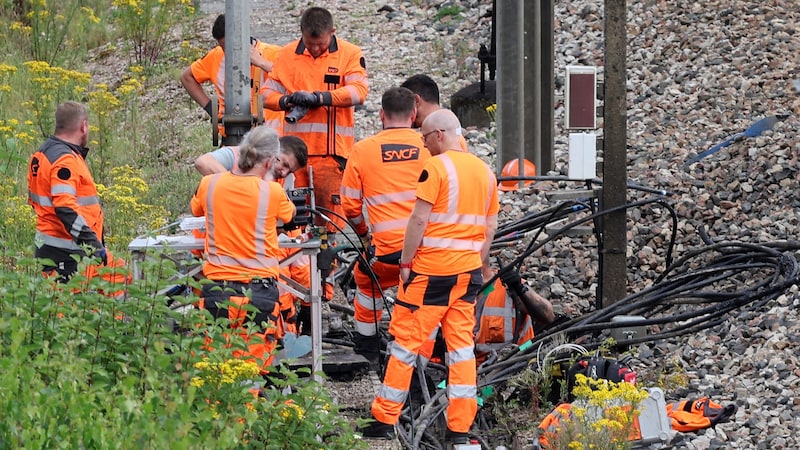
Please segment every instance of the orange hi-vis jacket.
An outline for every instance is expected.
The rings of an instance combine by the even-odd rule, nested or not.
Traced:
[[[225,62],[224,49],[220,46],[216,46],[203,57],[197,60],[190,65],[191,72],[196,81],[201,84],[207,82],[213,83],[218,100],[219,110],[219,118],[223,117],[225,110]],[[260,68],[251,65],[251,111],[254,117],[258,114],[259,102],[261,102],[260,91],[266,80],[267,76]],[[264,110],[264,124],[280,132],[283,127],[283,111],[276,111]],[[266,60],[274,62],[281,47],[257,41],[256,45],[260,53]],[[224,133],[224,126],[220,131]]]
[[[279,101],[281,97],[297,91],[323,92],[323,106],[310,109],[306,115],[295,123],[284,123],[284,134],[299,136],[307,144],[309,156],[336,156],[348,158],[355,141],[355,125],[354,106],[364,103],[369,90],[368,80],[363,53],[358,46],[332,36],[328,51],[315,58],[308,52],[301,39],[290,43],[281,49],[266,82],[261,89],[266,108],[280,111]]]
[[[37,248],[50,247],[69,253],[83,254],[82,244],[99,249],[103,248],[103,229],[104,219],[95,183],[84,158],[86,150],[56,137],[50,137],[30,158],[28,176],[28,202],[33,208],[37,216],[35,240]]]
[[[379,256],[390,254],[402,250],[405,228],[414,206],[417,181],[425,163],[430,157],[430,152],[425,148],[420,134],[409,128],[396,128],[384,130],[355,144],[344,172],[341,190],[342,207],[346,217],[352,222],[358,235],[364,235],[369,229],[362,212],[363,204],[367,205],[367,214],[372,230],[372,241],[375,246],[375,254]]]
[[[278,220],[289,223],[296,209],[280,185],[274,182],[267,182],[258,177],[237,175],[229,172],[204,176],[191,202],[191,211],[196,216],[206,215],[206,226],[204,275],[211,280],[248,282],[255,278],[279,278],[279,251],[276,228]]]
[[[474,154],[457,150],[450,150],[429,159],[419,178],[416,197],[433,205],[429,219],[423,235],[422,241],[412,262],[414,272],[429,275],[451,275],[470,272],[481,267],[481,249],[486,238],[487,217],[498,214],[499,207],[496,178],[490,168]]]
[[[498,349],[513,342],[515,334],[517,335],[516,343],[521,345],[534,337],[534,331],[530,315],[523,314],[523,319],[518,334],[516,330],[518,325],[517,314],[517,309],[512,298],[498,278],[490,288],[488,295],[482,292],[481,296],[485,296],[485,301],[478,300],[479,322],[479,331],[476,338],[476,351],[481,354],[494,349]]]

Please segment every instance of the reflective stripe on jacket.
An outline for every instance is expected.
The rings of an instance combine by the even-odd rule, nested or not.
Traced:
[[[428,160],[418,182],[416,197],[434,205],[424,232],[421,244],[412,262],[415,272],[431,275],[448,275],[468,272],[482,266],[480,252],[486,237],[487,217],[497,214],[499,208],[496,179],[490,168],[475,155],[457,150],[449,150]]]
[[[267,80],[261,90],[267,109],[280,110],[279,101],[282,96],[298,91],[314,92],[319,91],[323,93],[323,106],[312,108],[303,118],[292,124],[284,123],[284,134],[299,136],[307,144],[309,156],[335,155],[347,158],[354,144],[355,130],[354,106],[364,103],[369,90],[367,74],[362,50],[357,46],[336,37],[332,36],[328,51],[315,58],[307,51],[301,39],[290,43],[281,49]]]
[[[196,216],[206,215],[205,255],[207,259],[203,268],[204,275],[209,279],[248,282],[254,278],[279,278],[279,251],[276,228],[278,220],[289,223],[296,209],[280,185],[274,182],[267,182],[258,177],[237,175],[230,172],[204,176],[191,202],[191,211]]]
[[[102,238],[104,220],[95,183],[79,147],[56,137],[50,137],[30,158],[28,176],[28,201],[37,215],[36,236],[36,247],[45,245],[73,253],[82,253],[81,245],[89,245],[98,249],[103,247]]]
[[[372,229],[372,241],[376,248],[376,255],[386,255],[402,250],[405,229],[416,199],[415,191],[419,176],[425,163],[430,157],[430,152],[425,148],[419,133],[409,128],[395,128],[384,130],[355,144],[344,172],[341,190],[342,207],[346,216],[355,226],[357,233],[364,234],[367,230],[367,224],[362,213],[364,203],[367,207],[367,216]]]
[[[498,349],[513,342],[517,324],[517,310],[513,300],[500,280],[497,279],[482,305],[482,310],[479,317],[479,329],[476,340],[476,350],[486,352],[492,349]],[[534,337],[534,332],[530,316],[525,313],[522,328],[518,334],[516,344],[523,344]]]

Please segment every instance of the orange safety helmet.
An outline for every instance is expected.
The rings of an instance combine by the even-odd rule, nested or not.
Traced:
[[[536,176],[536,165],[527,159],[514,159],[507,162],[502,169],[500,176],[503,177],[520,177],[520,169],[519,164],[521,160],[523,163],[523,171],[522,176],[527,177],[531,177]],[[497,188],[502,191],[511,191],[517,189],[519,185],[519,181],[515,180],[502,180]],[[524,180],[524,186],[530,185],[534,180]]]

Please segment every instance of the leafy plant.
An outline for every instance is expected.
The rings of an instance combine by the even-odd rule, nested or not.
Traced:
[[[455,5],[448,5],[442,7],[438,9],[435,16],[435,20],[440,21],[446,17],[455,17],[461,14],[462,10],[461,6]]]
[[[627,450],[633,447],[631,441],[636,435],[635,422],[639,415],[638,405],[648,396],[647,391],[637,388],[634,384],[626,382],[617,383],[602,379],[593,379],[578,373],[573,391],[576,400],[571,404],[563,404],[556,408],[555,413],[558,417],[543,434],[544,448],[551,449],[566,449]]]
[[[358,449],[365,445],[356,439],[323,387],[311,378],[301,378],[291,371],[283,372],[282,386],[292,385],[293,394],[284,394],[282,389],[268,389],[258,398],[250,388],[264,383],[254,364],[231,359],[230,349],[246,345],[235,333],[227,333],[227,320],[215,321],[203,311],[191,309],[180,315],[167,307],[168,299],[153,293],[167,285],[166,277],[177,274],[169,259],[143,265],[144,277],[124,286],[112,285],[99,278],[87,279],[80,274],[89,260],[82,260],[79,271],[69,282],[61,285],[40,275],[36,260],[21,257],[15,271],[0,271],[0,343],[0,415],[0,445],[5,448],[179,448],[227,448]],[[101,294],[124,288],[125,302]],[[189,293],[184,300],[188,305],[199,300]]]
[[[176,25],[182,23],[195,12],[194,3],[190,0],[113,0],[113,5],[116,9],[115,22],[120,28],[123,34],[131,43],[136,64],[149,68],[155,65],[168,43],[169,31]]]
[[[76,0],[29,0],[17,2],[17,7],[10,12],[16,16],[10,28],[11,37],[28,43],[28,57],[34,60],[44,62],[50,65],[62,65],[74,68],[81,55],[93,44],[89,38],[95,31],[102,30],[101,20],[95,13],[95,9],[88,5],[86,1]]]

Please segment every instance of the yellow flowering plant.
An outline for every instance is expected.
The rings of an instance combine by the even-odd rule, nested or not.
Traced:
[[[151,230],[158,229],[167,224],[168,213],[162,206],[147,203],[144,198],[149,191],[149,185],[141,176],[141,171],[125,165],[112,168],[109,174],[110,182],[106,184],[97,184],[98,193],[103,203],[104,215],[106,219],[105,228],[105,237],[107,246],[114,248],[126,248],[128,243],[134,238]]]
[[[30,58],[51,65],[76,66],[78,58],[94,44],[92,37],[97,33],[102,33],[104,29],[101,18],[96,15],[95,10],[86,4],[85,0],[30,0],[20,3],[17,20],[10,25],[10,37],[26,43]]]
[[[546,430],[543,435],[547,444],[543,447],[550,449],[593,450],[627,450],[632,448],[632,443],[637,437],[638,429],[639,406],[648,396],[648,392],[629,382],[614,382],[603,379],[594,379],[578,373],[576,377],[576,384],[572,392],[576,399],[572,403],[557,407],[558,420],[549,426],[555,428]]]
[[[57,106],[64,101],[82,97],[87,90],[92,76],[88,73],[65,69],[61,67],[51,65],[44,61],[25,61],[23,65],[27,73],[29,82],[27,87],[30,99],[22,103],[21,107],[32,109],[34,118],[42,137],[46,137],[52,134],[54,130],[54,114]]]
[[[155,65],[168,43],[169,32],[171,28],[178,24],[188,22],[188,18],[195,13],[194,3],[192,0],[113,0],[112,4],[115,9],[115,22],[125,37],[131,43],[136,63],[144,67],[149,68]]]

